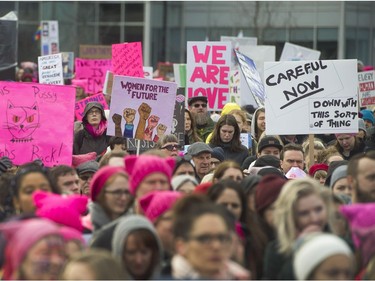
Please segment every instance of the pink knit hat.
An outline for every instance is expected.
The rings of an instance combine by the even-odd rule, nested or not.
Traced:
[[[142,155],[138,156],[130,155],[125,157],[125,170],[129,175],[130,191],[134,196],[138,187],[145,177],[153,173],[157,173],[157,172],[165,174],[170,182],[173,170],[175,166],[175,159],[171,157],[163,158],[157,156],[151,155]]]
[[[73,155],[72,158],[72,167],[76,168],[77,167],[80,165],[89,161],[93,161],[96,160],[97,154],[96,152],[89,152],[91,153],[77,155]]]
[[[48,219],[62,225],[70,227],[82,232],[83,231],[83,227],[81,223],[80,216],[85,213],[88,200],[87,196],[75,195],[71,195],[66,197],[56,194],[46,192],[42,191],[37,191],[33,193],[33,197],[36,208],[35,214],[40,217]]]
[[[174,204],[179,198],[183,196],[182,192],[170,191],[155,191],[148,193],[140,198],[139,203],[145,215],[150,221],[155,222],[162,214],[171,209]]]
[[[56,235],[62,237],[60,233],[60,229],[58,225],[48,220],[36,218],[37,219],[30,219],[22,221],[15,221],[4,223],[0,225],[0,231],[5,234],[7,241],[5,252],[5,260],[3,278],[5,280],[9,280],[14,279],[14,274],[23,261],[31,247],[45,237],[51,235]]]
[[[123,167],[107,166],[103,166],[105,167],[100,168],[94,175],[90,183],[90,187],[91,197],[92,201],[95,202],[97,198],[97,197],[100,193],[108,179],[115,174],[121,174],[126,176],[127,177],[126,173],[124,171]]]

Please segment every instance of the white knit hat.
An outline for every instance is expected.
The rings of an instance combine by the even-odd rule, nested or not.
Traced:
[[[297,249],[294,256],[293,265],[295,276],[297,280],[307,280],[316,267],[326,259],[334,255],[342,254],[352,258],[352,252],[348,245],[340,238],[336,235],[323,233],[313,233],[311,234],[307,234],[304,238],[300,238],[305,240],[301,246]]]

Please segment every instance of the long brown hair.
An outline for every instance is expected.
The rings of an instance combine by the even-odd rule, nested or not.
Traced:
[[[234,152],[241,151],[243,150],[240,139],[240,134],[239,127],[236,120],[234,116],[230,114],[226,114],[228,115],[221,116],[216,125],[215,126],[212,137],[210,141],[210,145],[215,146],[213,147],[220,146],[223,144],[221,139],[220,136],[220,130],[224,125],[233,126],[234,128],[234,132],[232,140],[230,141],[231,147],[230,145],[230,150]]]
[[[195,142],[202,142],[202,140],[199,136],[197,132],[195,121],[193,117],[192,116],[191,112],[187,109],[185,109],[185,113],[187,113],[188,114],[191,121],[191,127],[190,131],[191,133],[191,137],[194,143]]]

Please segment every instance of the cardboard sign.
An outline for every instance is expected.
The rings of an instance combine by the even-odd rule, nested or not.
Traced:
[[[112,46],[108,45],[80,45],[79,48],[79,57],[83,59],[111,59],[112,57]]]
[[[46,85],[33,83],[0,82],[0,119],[3,123],[0,129],[0,157],[7,155],[14,164],[19,165],[38,159],[42,160],[45,166],[52,166],[62,164],[71,165],[72,161],[74,111],[75,95],[75,87],[67,86]]]
[[[84,99],[80,100],[75,103],[75,115],[77,120],[81,121],[83,117],[84,110],[87,103],[92,102],[98,102],[102,104],[104,109],[108,109],[108,106],[104,96],[102,93],[98,93],[100,94],[93,95]]]
[[[143,70],[143,66],[142,49],[141,42],[132,42],[134,43],[112,44],[112,57],[113,73],[116,75],[120,75],[138,77],[144,77]]]
[[[87,83],[86,92],[88,94],[96,94],[102,92],[103,87],[105,79],[106,72],[111,70],[112,66],[111,65],[111,60],[97,60],[85,59],[75,58],[75,68],[76,72],[75,77],[77,79],[87,79]]]
[[[59,53],[59,34],[58,21],[41,21],[41,28],[42,26],[41,35],[41,54],[42,56]]]
[[[319,60],[321,52],[313,49],[311,49],[294,44],[287,42],[285,42],[283,50],[280,59],[280,61],[290,61]]]
[[[266,112],[266,135],[314,134],[316,133],[323,134],[354,132],[358,130],[357,109],[353,113],[352,109],[357,102],[357,60],[328,60],[326,61],[303,61],[283,62],[265,63],[265,80],[266,100],[265,104]],[[341,120],[343,111],[351,121]],[[314,122],[311,116],[324,121],[323,124]],[[313,102],[321,102],[322,107],[313,107],[319,103]]]
[[[144,65],[143,70],[144,78],[151,79],[153,79],[153,67],[145,67]]]
[[[222,110],[223,106],[229,101],[229,80],[231,53],[231,42],[187,42],[187,90],[188,98],[199,96],[207,96],[208,100],[208,110]]]
[[[39,56],[38,59],[38,67],[39,83],[41,84],[45,84],[64,85],[63,73],[62,62],[62,57],[61,53],[59,54],[50,55],[44,56]]]
[[[174,111],[173,116],[173,120],[171,133],[175,135],[177,138],[180,145],[183,146],[185,143],[185,93],[185,89],[183,88],[178,88],[176,98]]]
[[[110,113],[107,134],[114,136],[122,136],[128,138],[132,138],[157,142],[160,137],[165,134],[170,134],[172,127],[173,112],[175,105],[177,85],[176,83],[153,80],[149,79],[114,75]]]
[[[375,104],[375,71],[366,71],[364,72],[359,72],[358,74],[359,92],[359,96],[360,106],[363,107]]]
[[[236,56],[238,60],[241,70],[244,75],[249,89],[254,98],[257,103],[258,106],[264,106],[265,94],[264,90],[264,86],[262,82],[259,74],[255,65],[254,61],[248,57],[237,51],[235,51]],[[244,94],[245,92],[241,93]]]
[[[62,59],[63,77],[65,79],[72,79],[74,75],[74,53],[72,52],[62,52]]]

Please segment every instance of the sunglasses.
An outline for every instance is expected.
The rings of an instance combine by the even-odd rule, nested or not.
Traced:
[[[173,145],[169,145],[162,147],[161,148],[161,149],[165,149],[169,151],[173,151],[174,149],[178,150],[182,149],[181,145],[177,144]]]
[[[195,103],[193,106],[195,108],[200,108],[198,107],[206,108],[207,106],[208,105],[204,103],[200,104]]]

